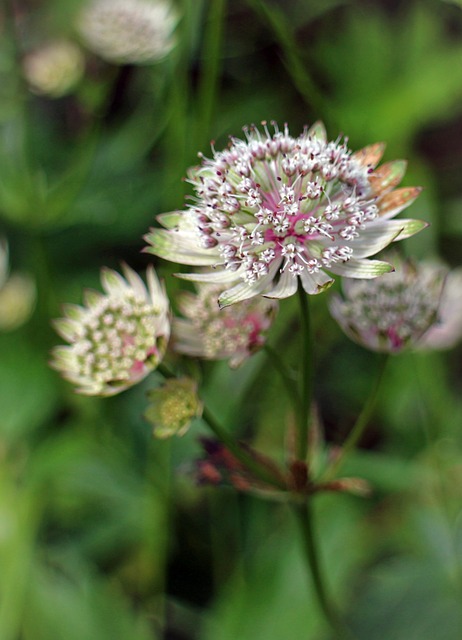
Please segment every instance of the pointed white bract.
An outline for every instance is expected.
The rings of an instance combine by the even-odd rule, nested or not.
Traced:
[[[449,272],[446,277],[438,311],[438,322],[433,325],[424,335],[419,344],[419,349],[449,349],[455,346],[462,338],[462,266]]]
[[[76,391],[82,394],[108,396],[118,393],[139,382],[159,364],[165,352],[170,333],[169,301],[151,266],[147,272],[147,288],[142,280],[132,269],[125,265],[123,269],[125,278],[111,269],[102,269],[101,281],[106,294],[90,291],[85,292],[85,306],[65,305],[65,317],[54,322],[56,330],[70,345],[54,347],[51,365],[60,371],[64,377],[77,386]]]
[[[395,255],[388,257],[396,267],[395,271],[373,280],[342,280],[343,297],[336,295],[331,298],[329,306],[332,315],[346,334],[354,341],[371,350],[388,353],[397,353],[409,348],[419,347],[426,333],[438,324],[439,319],[440,305],[447,269],[439,265],[425,263],[417,264],[409,260],[404,260]]]
[[[178,21],[178,16],[174,6],[169,0],[89,0],[78,19],[77,28],[86,46],[92,51],[109,62],[138,64],[155,62],[165,57],[171,50],[175,43],[175,38],[173,32]]]
[[[219,309],[218,298],[224,287],[208,284],[197,284],[197,294],[186,292],[181,293],[178,307],[185,318],[174,318],[172,325],[172,344],[175,351],[190,356],[213,360],[227,359],[231,367],[237,367],[247,358],[263,346],[268,331],[276,314],[278,305],[276,301],[262,298],[244,301],[224,309]]]
[[[392,270],[392,266],[385,262],[367,259],[393,242],[411,236],[427,225],[419,220],[391,219],[414,201],[420,191],[419,187],[394,190],[404,175],[406,163],[402,161],[387,163],[375,170],[384,150],[383,144],[373,145],[353,154],[345,141],[328,142],[323,125],[318,123],[295,138],[290,135],[286,125],[281,132],[275,123],[273,134],[264,125],[264,133],[253,127],[245,130],[246,140],[232,138],[227,149],[220,152],[214,150],[212,159],[201,157],[201,165],[190,170],[189,178],[196,195],[187,210],[164,215],[158,219],[164,229],[152,229],[146,237],[149,252],[177,263],[209,267],[208,274],[177,274],[192,280],[227,283],[227,287],[220,296],[220,307],[261,295],[282,299],[295,294],[299,281],[308,294],[318,294],[333,284],[332,274],[355,278],[372,278]]]

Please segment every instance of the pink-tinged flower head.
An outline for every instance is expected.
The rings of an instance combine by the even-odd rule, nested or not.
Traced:
[[[197,295],[189,292],[183,292],[179,300],[179,309],[185,318],[174,318],[172,326],[173,347],[177,352],[192,356],[213,360],[228,359],[231,367],[237,367],[247,358],[263,346],[269,329],[277,311],[277,301],[260,298],[244,301],[224,309],[219,308],[218,299],[223,288],[216,285],[200,284],[197,288]]]
[[[421,221],[392,218],[415,200],[420,188],[394,189],[402,179],[407,164],[403,161],[391,162],[376,168],[385,148],[380,144],[372,145],[356,153],[350,151],[345,141],[328,142],[323,125],[318,123],[295,138],[290,135],[286,125],[281,132],[275,124],[272,135],[265,125],[263,133],[254,127],[245,130],[246,140],[232,138],[227,149],[220,152],[214,151],[212,159],[202,158],[201,165],[190,171],[189,179],[196,193],[188,210],[158,217],[165,229],[152,229],[146,237],[149,252],[177,263],[212,267],[207,274],[180,274],[183,278],[226,285],[219,302],[224,306],[260,295],[282,299],[296,293],[299,278],[307,294],[319,294],[333,283],[331,274],[356,278],[373,278],[393,269],[385,262],[367,259],[394,241],[409,237],[426,226]]]
[[[394,272],[373,280],[343,280],[342,285],[344,296],[333,296],[329,304],[331,313],[345,333],[354,341],[371,350],[389,353],[397,353],[407,348],[417,347],[425,333],[438,322],[439,307],[446,274],[444,267],[424,263],[416,264],[409,260],[402,260],[396,256],[391,256],[396,268]]]
[[[51,365],[62,373],[65,378],[77,385],[77,392],[88,395],[110,396],[120,392],[139,382],[159,364],[165,352],[170,333],[169,304],[164,290],[151,267],[147,271],[147,288],[139,276],[127,266],[123,266],[125,278],[113,270],[103,268],[101,278],[105,294],[87,290],[85,296],[85,306],[65,305],[65,318],[55,321],[55,328],[70,345],[54,347]]]

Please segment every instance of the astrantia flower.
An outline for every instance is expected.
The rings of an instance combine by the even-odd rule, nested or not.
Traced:
[[[426,225],[417,220],[391,219],[417,198],[420,188],[405,188],[394,190],[404,175],[406,164],[403,160],[387,163],[375,170],[384,150],[383,144],[371,145],[353,155],[344,141],[327,142],[324,126],[318,123],[295,138],[290,135],[287,126],[271,135],[265,125],[264,134],[253,127],[245,131],[246,140],[232,138],[228,148],[220,152],[214,151],[212,159],[203,158],[200,166],[191,170],[189,177],[196,193],[188,210],[159,216],[159,221],[166,229],[153,229],[146,237],[151,253],[178,263],[213,267],[205,274],[180,274],[184,279],[218,283],[229,286],[220,297],[220,305],[224,306],[262,294],[269,297],[284,298],[296,293],[299,278],[307,294],[317,294],[333,284],[332,274],[356,278],[373,278],[393,269],[388,263],[367,259],[394,241],[408,238]]]
[[[71,344],[57,347],[53,351],[52,366],[60,371],[66,379],[77,385],[77,392],[89,395],[109,396],[120,392],[140,381],[159,364],[164,354],[170,334],[169,306],[167,297],[151,266],[147,272],[147,288],[139,276],[130,267],[124,266],[125,279],[112,269],[102,269],[101,281],[106,295],[91,290],[85,293],[85,307],[74,305],[65,305],[65,318],[55,321],[56,330]]]
[[[169,53],[175,42],[173,34],[178,18],[172,4],[167,0],[90,0],[82,12],[78,21],[77,27],[82,38],[90,50],[109,62],[122,63],[144,63],[158,61]]]
[[[179,302],[179,308],[185,318],[174,318],[172,328],[174,350],[184,354],[213,360],[228,359],[231,367],[237,367],[248,357],[263,346],[267,332],[277,311],[277,301],[260,298],[244,301],[224,309],[219,309],[218,298],[223,289],[218,285],[200,284],[197,288],[197,295],[187,292],[182,293]]]
[[[393,256],[392,259],[396,267],[395,271],[374,280],[344,280],[342,284],[344,297],[334,296],[330,302],[330,311],[345,333],[356,342],[371,350],[390,353],[396,353],[408,348],[417,346],[422,337],[438,320],[438,313],[446,272],[445,268],[423,263],[418,265],[409,260],[405,261]]]

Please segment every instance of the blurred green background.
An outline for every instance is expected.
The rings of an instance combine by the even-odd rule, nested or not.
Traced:
[[[0,330],[0,640],[286,640],[323,640],[331,637],[319,613],[299,551],[297,534],[288,508],[234,492],[195,486],[194,470],[204,426],[198,423],[182,440],[154,441],[142,416],[155,375],[114,399],[82,398],[47,365],[50,348],[61,341],[50,327],[63,302],[80,303],[84,287],[99,287],[99,267],[118,268],[122,260],[142,272],[152,259],[141,253],[143,235],[159,213],[182,206],[189,186],[182,180],[200,152],[209,155],[211,139],[219,150],[231,135],[241,136],[242,125],[268,120],[288,123],[293,136],[315,120],[323,120],[332,139],[343,133],[353,150],[379,140],[388,143],[385,159],[408,158],[409,167],[404,183],[426,188],[408,215],[429,221],[431,226],[406,244],[406,252],[419,258],[435,256],[454,266],[462,264],[462,6],[456,2],[412,0],[177,0],[175,44],[161,60],[140,65],[108,62],[90,50],[76,27],[83,0],[5,0],[0,10],[0,236],[8,241],[10,270],[31,278],[37,291],[33,311]],[[368,499],[341,495],[316,497],[317,527],[329,585],[358,640],[459,640],[462,627],[462,347],[447,352],[410,354],[392,359],[372,423],[344,472],[370,480],[375,490]],[[235,372],[224,363],[197,363],[206,398],[228,428],[282,461],[288,403],[282,386],[260,353]],[[316,341],[316,398],[328,442],[340,443],[361,410],[378,359],[345,339],[328,315],[323,296],[313,300]],[[47,87],[33,85],[25,63],[47,44],[64,40],[76,46],[81,60],[62,71],[59,57],[47,63]],[[296,359],[296,304],[285,300],[270,340],[290,361]],[[172,296],[179,284],[171,278],[172,266],[155,263]],[[21,291],[1,304],[22,308]]]

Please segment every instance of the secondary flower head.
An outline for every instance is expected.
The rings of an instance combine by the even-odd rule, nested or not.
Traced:
[[[207,274],[180,274],[185,279],[223,284],[229,286],[220,297],[220,305],[224,306],[262,294],[269,297],[284,298],[296,293],[299,278],[307,294],[317,294],[333,283],[331,274],[356,278],[373,278],[393,269],[385,262],[367,259],[394,241],[409,237],[424,227],[424,222],[392,218],[417,198],[420,188],[405,188],[394,190],[404,175],[406,163],[401,161],[387,163],[376,169],[384,150],[383,144],[374,144],[356,153],[350,152],[345,139],[328,143],[323,125],[318,123],[295,138],[290,135],[286,125],[281,132],[275,124],[273,135],[264,125],[264,134],[254,127],[245,130],[246,140],[232,138],[227,149],[213,152],[213,159],[202,158],[200,166],[192,169],[188,177],[196,193],[188,210],[159,216],[159,220],[166,229],[153,229],[146,237],[149,252],[178,263],[213,267]]]
[[[260,298],[244,301],[224,309],[219,309],[218,298],[223,289],[218,285],[200,284],[197,288],[197,295],[183,291],[179,300],[179,308],[185,318],[174,318],[172,328],[174,350],[184,354],[213,360],[228,359],[231,367],[237,367],[248,357],[264,345],[266,336],[277,310],[277,301]]]
[[[24,74],[32,90],[40,94],[54,98],[61,97],[71,92],[82,78],[84,71],[84,56],[79,47],[70,41],[61,40],[47,43],[27,54],[24,59],[23,64]]]
[[[147,270],[147,288],[139,276],[127,266],[123,267],[125,278],[113,270],[103,268],[101,278],[105,294],[87,290],[85,296],[85,306],[65,305],[65,318],[55,321],[56,330],[70,345],[54,347],[52,365],[62,373],[65,378],[77,385],[77,392],[88,395],[110,396],[124,390],[140,381],[159,364],[165,352],[170,333],[169,304],[163,288],[159,282],[152,267]]]
[[[406,348],[416,347],[426,332],[437,323],[439,306],[446,273],[445,268],[423,263],[419,265],[393,256],[396,271],[374,280],[344,280],[342,284],[344,297],[334,296],[330,302],[330,311],[345,333],[356,342],[369,349],[380,352],[397,353]]]
[[[173,33],[178,18],[172,4],[167,0],[90,0],[81,13],[77,25],[80,35],[89,49],[109,62],[120,63],[146,63],[158,61],[166,56],[175,44]]]

